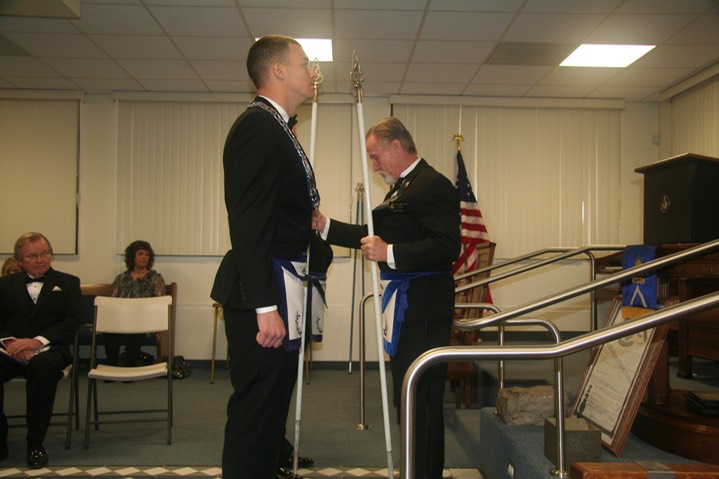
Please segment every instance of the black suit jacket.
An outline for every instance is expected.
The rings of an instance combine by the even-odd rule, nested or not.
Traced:
[[[30,299],[25,282],[25,273],[20,273],[0,278],[0,337],[32,338],[42,336],[50,341],[51,346],[64,346],[72,344],[75,332],[81,323],[84,312],[79,277],[57,271],[51,268],[45,275],[45,281],[35,304]]]
[[[408,175],[398,196],[391,198],[389,192],[384,202],[373,210],[374,233],[392,246],[397,270],[392,270],[384,261],[378,264],[381,271],[413,272],[444,272],[439,275],[419,278],[412,281],[408,293],[409,307],[405,314],[405,321],[415,321],[442,317],[451,318],[454,305],[454,283],[451,273],[452,265],[460,253],[460,215],[457,191],[449,180],[429,165],[423,158]],[[329,243],[354,248],[360,248],[360,239],[368,234],[367,225],[352,225],[332,220],[327,239]]]
[[[232,248],[223,258],[217,273],[211,295],[214,300],[226,307],[249,309],[279,304],[280,298],[272,264],[272,256],[294,258],[306,250],[310,239],[313,206],[310,200],[304,168],[295,146],[283,128],[269,112],[257,107],[250,107],[236,120],[227,137],[223,156],[225,197]]]

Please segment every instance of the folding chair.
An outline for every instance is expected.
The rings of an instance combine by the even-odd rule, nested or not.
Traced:
[[[88,388],[84,448],[89,448],[90,425],[94,425],[96,431],[100,424],[143,422],[167,422],[167,445],[171,444],[171,433],[173,408],[172,397],[172,381],[171,366],[168,361],[137,367],[122,367],[97,364],[97,356],[98,334],[105,333],[131,334],[167,332],[169,340],[168,359],[174,356],[173,343],[173,330],[171,318],[172,297],[168,295],[148,298],[122,298],[99,296],[95,298],[95,314],[91,348],[91,366],[88,375]],[[163,377],[167,378],[167,408],[114,410],[99,411],[97,381],[140,381]],[[144,414],[155,414],[135,419],[122,417],[115,419],[106,419],[100,420],[100,416],[112,416],[139,414]],[[131,394],[132,385],[127,384],[128,394]]]

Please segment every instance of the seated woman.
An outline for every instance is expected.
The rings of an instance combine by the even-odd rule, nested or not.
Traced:
[[[113,282],[110,296],[128,298],[138,298],[160,296],[165,295],[165,284],[162,276],[153,269],[155,254],[150,244],[146,241],[138,240],[128,245],[125,251],[125,262],[127,270],[116,277]],[[108,365],[137,366],[145,334],[121,334],[103,333]],[[125,353],[120,358],[120,348],[124,343]]]
[[[8,257],[3,264],[1,276],[6,276],[23,271],[19,263],[16,259],[12,257]]]

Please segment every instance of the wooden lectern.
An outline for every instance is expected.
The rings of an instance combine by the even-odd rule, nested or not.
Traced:
[[[635,169],[645,175],[644,218],[644,243],[658,243],[657,257],[665,256],[694,245],[719,238],[719,159],[690,154],[685,154]],[[667,451],[685,457],[713,464],[719,464],[719,416],[700,415],[686,406],[686,391],[672,390],[669,385],[668,350],[666,344],[649,383],[647,399],[640,408],[634,423],[633,432],[647,442]],[[673,297],[683,301],[719,290],[719,252],[704,255],[658,271],[658,300],[662,301]],[[691,378],[691,358],[695,356],[719,361],[719,308],[686,317],[672,325],[678,332],[679,376]]]

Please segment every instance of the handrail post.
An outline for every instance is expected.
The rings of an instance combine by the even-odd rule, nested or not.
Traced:
[[[355,424],[355,429],[362,430],[369,429],[370,426],[365,422],[365,395],[366,353],[365,334],[366,312],[366,302],[374,296],[371,293],[363,297],[360,303],[359,328],[358,332],[359,348],[359,362],[360,392],[359,396],[360,404],[360,416],[359,423]]]

